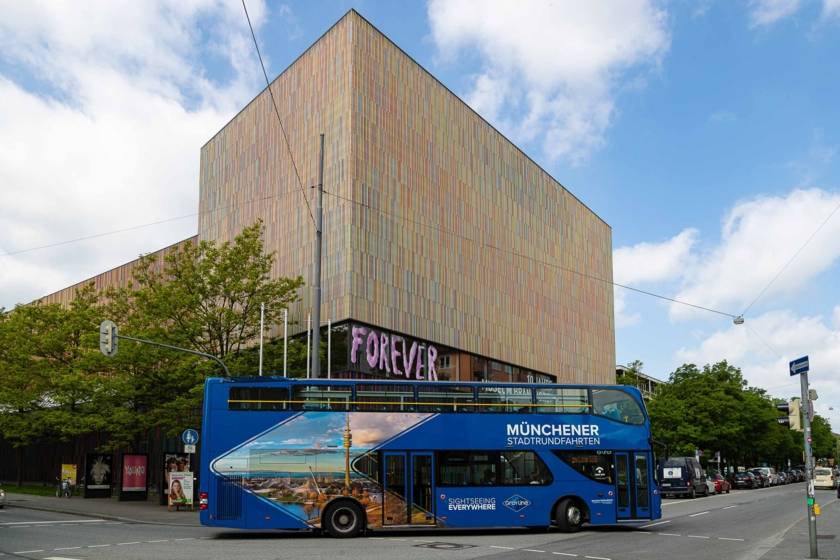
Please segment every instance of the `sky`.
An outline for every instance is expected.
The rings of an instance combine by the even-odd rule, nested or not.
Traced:
[[[788,375],[788,361],[809,354],[812,386],[820,393],[816,410],[840,426],[840,118],[840,0],[653,1],[647,0],[525,2],[484,0],[264,2],[246,0],[271,77],[276,76],[351,7],[357,10],[540,164],[612,227],[615,282],[723,312],[704,311],[619,288],[615,288],[617,362],[643,361],[645,373],[663,379],[684,362],[703,364],[726,359],[741,368],[749,382],[785,399],[798,394],[798,380]],[[153,0],[140,3],[102,0],[68,3],[37,1],[5,3],[0,34],[0,307],[27,302],[196,233],[199,148],[265,86],[239,1]],[[724,314],[745,316],[743,326]]]

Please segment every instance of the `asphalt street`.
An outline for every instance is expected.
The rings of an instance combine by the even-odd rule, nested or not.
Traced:
[[[151,558],[212,560],[233,558],[266,559],[324,559],[407,560],[420,559],[465,560],[492,556],[500,560],[521,559],[575,558],[593,560],[626,560],[660,558],[757,560],[773,552],[794,527],[802,527],[804,484],[749,491],[734,491],[730,494],[694,499],[666,500],[662,520],[632,527],[587,528],[579,533],[568,535],[552,531],[429,531],[378,532],[358,539],[344,540],[298,533],[222,531],[218,529],[121,522],[10,507],[0,511],[0,557],[38,559],[142,559]],[[840,507],[831,491],[818,491],[818,500],[828,513]],[[819,527],[823,539],[833,539],[834,526]],[[800,556],[807,557],[807,549]]]

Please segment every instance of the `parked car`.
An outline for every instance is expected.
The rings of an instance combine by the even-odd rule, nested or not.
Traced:
[[[6,498],[5,494],[5,490],[0,485],[0,509],[4,508]]]
[[[731,486],[730,482],[719,473],[713,473],[710,477],[715,487],[715,493],[719,494],[724,493],[729,493]]]
[[[837,480],[831,468],[823,467],[818,467],[814,469],[814,486],[817,488],[837,489]]]
[[[756,487],[761,488],[770,487],[770,481],[767,475],[766,475],[759,469],[751,469],[750,471],[756,478],[758,483]]]
[[[778,484],[781,485],[787,484],[789,483],[787,475],[782,471],[781,471],[777,473],[778,480]]]
[[[757,472],[761,474],[766,480],[765,486],[774,486],[778,485],[779,481],[778,477],[775,471],[772,467],[756,467],[751,469],[754,473]]]
[[[740,472],[732,474],[730,480],[731,486],[737,489],[752,489],[760,487],[760,482],[756,476],[751,472],[747,471],[745,472]]]
[[[706,478],[699,462],[695,457],[672,457],[661,461],[658,467],[661,495],[666,496],[686,496],[692,499],[699,494],[705,496],[709,495],[710,490],[706,483]]]

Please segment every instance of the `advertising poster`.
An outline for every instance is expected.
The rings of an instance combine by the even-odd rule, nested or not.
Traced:
[[[192,472],[191,469],[190,455],[186,453],[180,453],[172,452],[163,454],[163,469],[164,475],[161,480],[160,505],[168,505],[167,495],[168,495],[170,483],[170,474],[174,472]]]
[[[61,473],[60,478],[63,482],[63,480],[69,479],[71,486],[76,486],[78,478],[77,468],[77,464],[61,464]]]
[[[194,481],[192,472],[171,472],[169,477],[170,479],[168,491],[168,504],[170,507],[177,506],[185,506],[192,507],[193,503],[193,483]]]
[[[85,472],[85,485],[84,489],[86,498],[106,497],[110,497],[113,478],[113,456],[108,454],[90,453],[86,455]]]
[[[148,456],[145,454],[124,454],[122,458],[122,470],[120,500],[145,500],[147,497],[148,483]]]

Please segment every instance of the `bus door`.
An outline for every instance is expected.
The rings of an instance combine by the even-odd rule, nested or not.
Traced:
[[[650,454],[646,452],[618,452],[614,453],[615,461],[616,475],[617,519],[649,519],[651,514],[650,509]]]
[[[434,460],[432,452],[384,452],[383,501],[383,525],[435,525],[433,476],[434,468]]]

